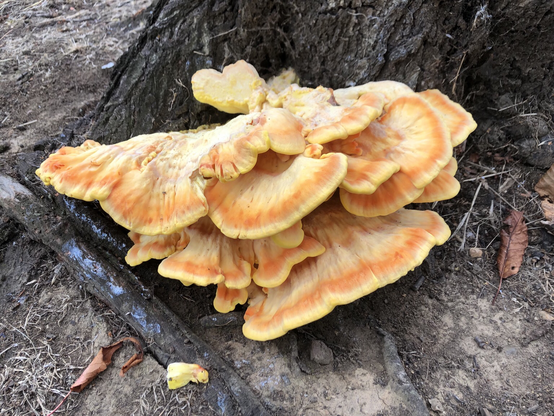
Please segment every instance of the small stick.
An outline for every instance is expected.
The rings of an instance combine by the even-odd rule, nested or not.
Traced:
[[[418,291],[422,285],[425,281],[427,276],[423,275],[411,286],[411,289],[414,291]]]
[[[457,81],[460,74],[461,69],[466,56],[466,53],[468,52],[464,52],[464,53],[457,71],[456,75],[452,81],[450,82],[453,82],[452,93],[454,95],[456,95],[456,91]]]
[[[475,193],[469,210],[464,217],[465,218],[461,221],[463,222],[464,232],[461,245],[459,249],[460,252],[464,249],[465,245],[466,238],[467,228],[472,211],[483,182],[480,182]],[[459,230],[460,229],[462,225],[460,224],[450,238],[451,239]]]
[[[472,178],[461,181],[463,182],[468,182],[483,179],[487,178],[501,175],[507,173],[511,172],[511,170],[506,170],[508,171],[504,171],[492,174],[481,176],[479,176]]]
[[[15,126],[16,129],[20,129],[29,125],[36,123],[39,120],[35,120],[31,121],[21,124],[17,126]]]

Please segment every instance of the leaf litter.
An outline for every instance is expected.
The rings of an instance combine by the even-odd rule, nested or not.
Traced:
[[[53,415],[64,402],[70,394],[72,392],[80,393],[89,384],[102,372],[106,370],[111,363],[113,354],[123,346],[123,342],[128,341],[133,343],[137,351],[122,367],[119,374],[122,378],[130,368],[142,362],[144,357],[144,352],[141,344],[139,340],[133,337],[125,337],[115,343],[105,347],[102,347],[96,356],[79,377],[72,385],[69,392],[52,412],[48,416]]]

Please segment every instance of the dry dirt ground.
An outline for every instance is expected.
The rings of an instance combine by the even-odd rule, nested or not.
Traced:
[[[293,378],[300,374],[322,374],[347,388],[369,380],[376,385],[385,382],[379,369],[342,374],[346,364],[364,362],[369,347],[354,336],[346,347],[337,326],[365,328],[376,323],[394,336],[404,368],[433,414],[462,415],[554,415],[554,336],[551,325],[554,306],[554,238],[545,228],[534,185],[545,170],[522,162],[520,149],[511,145],[492,145],[507,128],[519,128],[523,121],[532,141],[553,132],[552,120],[535,108],[512,106],[514,121],[485,120],[459,155],[462,192],[456,199],[434,206],[454,230],[452,240],[435,250],[421,267],[396,283],[332,313],[328,318],[290,333],[280,341],[259,344],[242,338],[239,327],[205,329],[197,318],[214,313],[211,306],[212,288],[197,290],[173,286],[158,288],[158,294],[174,308],[197,312],[183,316],[222,355],[277,414],[369,414],[363,398],[334,393],[332,388],[303,391]],[[49,0],[0,0],[0,150],[4,156],[31,149],[40,149],[42,139],[60,137],[67,125],[91,111],[109,83],[110,66],[136,37],[149,13],[147,1],[102,0],[95,3]],[[133,333],[116,315],[85,292],[49,249],[31,240],[21,228],[0,211],[0,415],[45,415],[52,411],[100,347]],[[117,369],[134,351],[129,345],[116,354],[113,365],[80,394],[73,394],[56,414],[89,415],[166,415],[215,413],[198,393],[206,386],[193,385],[172,393],[165,386],[165,369],[150,356],[121,379]],[[502,220],[510,208],[524,212],[529,228],[529,244],[520,273],[505,282],[495,305],[490,304],[498,286],[496,259]],[[334,362],[323,369],[313,365],[306,351],[313,339],[324,341],[334,353]],[[298,369],[285,359],[291,350],[296,351]],[[480,248],[481,257],[471,257],[469,248]],[[517,114],[532,114],[520,120]],[[379,414],[387,414],[386,405]]]

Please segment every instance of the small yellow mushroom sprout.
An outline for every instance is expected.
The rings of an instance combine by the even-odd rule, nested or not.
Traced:
[[[196,364],[182,363],[178,362],[169,364],[167,371],[167,377],[168,389],[173,390],[185,386],[190,382],[199,383],[207,383],[209,380],[209,376],[207,370]]]

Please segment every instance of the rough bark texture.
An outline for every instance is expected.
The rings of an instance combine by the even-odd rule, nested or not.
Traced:
[[[554,45],[548,33],[554,25],[554,3],[548,0],[450,1],[395,0],[307,1],[280,0],[275,2],[216,0],[159,0],[152,9],[150,25],[138,41],[120,61],[114,72],[112,85],[97,108],[97,117],[89,137],[105,143],[114,143],[142,133],[193,128],[204,123],[221,121],[226,117],[196,102],[191,93],[190,78],[199,68],[219,68],[243,58],[256,67],[262,76],[270,76],[287,67],[293,67],[299,75],[303,86],[325,85],[335,88],[382,79],[401,80],[416,89],[438,88],[472,108],[479,119],[482,112],[534,97],[547,100],[554,84],[552,77]]]

